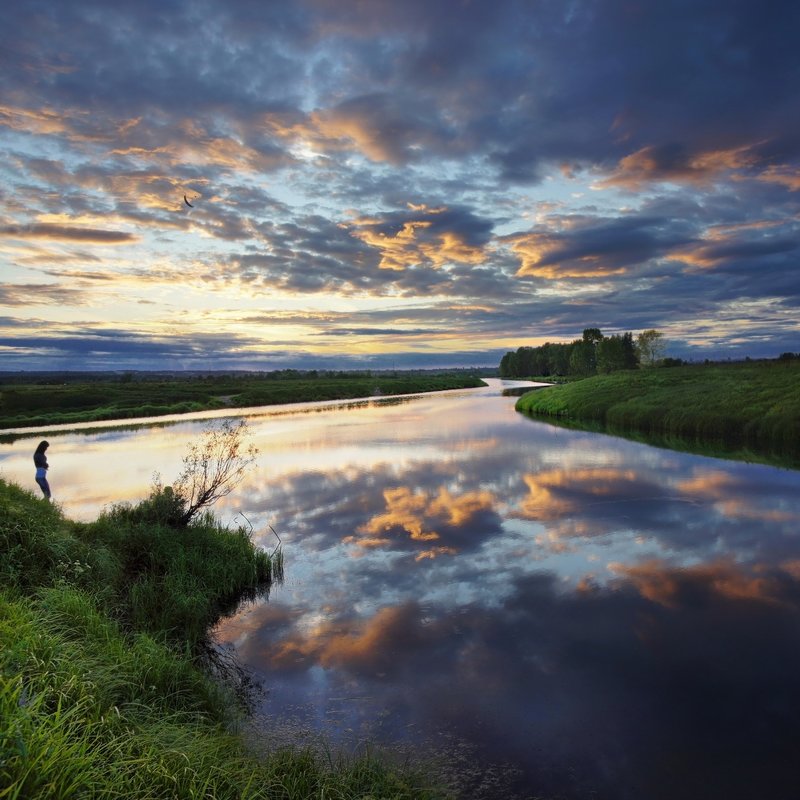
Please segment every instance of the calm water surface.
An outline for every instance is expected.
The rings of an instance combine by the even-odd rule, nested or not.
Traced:
[[[225,523],[248,517],[262,546],[276,546],[270,524],[283,540],[287,580],[266,599],[221,622],[215,636],[256,672],[266,686],[251,736],[260,743],[316,743],[320,735],[351,751],[367,740],[417,758],[432,758],[467,798],[559,797],[646,800],[653,798],[797,798],[800,788],[800,472],[683,454],[611,437],[556,428],[518,415],[498,380],[489,387],[392,401],[293,408],[247,416],[260,457],[246,483],[214,509]],[[188,419],[156,427],[38,433],[0,446],[0,476],[34,488],[32,452],[39,439],[48,438],[54,496],[72,518],[92,519],[107,503],[142,498],[157,471],[167,484],[179,471],[182,455],[206,422]]]

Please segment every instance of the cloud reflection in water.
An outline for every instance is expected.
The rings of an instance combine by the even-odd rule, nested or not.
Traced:
[[[412,752],[429,749],[446,762],[459,742],[481,768],[461,778],[466,797],[508,797],[537,792],[569,797],[637,798],[785,797],[798,776],[791,754],[800,740],[798,669],[800,665],[799,473],[672,452],[609,437],[556,429],[508,414],[509,401],[479,399],[455,431],[444,423],[448,406],[423,399],[412,433],[401,423],[391,429],[404,453],[417,436],[422,445],[417,458],[343,460],[334,468],[297,470],[272,483],[265,504],[292,511],[284,518],[288,579],[265,606],[253,607],[219,626],[220,639],[235,642],[241,658],[260,672],[270,690],[263,709],[270,727],[291,721],[350,745],[364,738]],[[492,764],[506,767],[501,783],[480,780]]]

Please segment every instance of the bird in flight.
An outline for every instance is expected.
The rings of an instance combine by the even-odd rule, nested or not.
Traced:
[[[184,195],[184,201],[187,206],[191,208],[195,207],[188,201],[188,200],[186,195]]]

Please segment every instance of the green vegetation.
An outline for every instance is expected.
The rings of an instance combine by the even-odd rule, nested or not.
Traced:
[[[582,377],[633,369],[641,364],[654,365],[660,361],[664,346],[662,334],[654,329],[641,332],[634,341],[633,334],[629,332],[619,335],[604,336],[599,328],[588,328],[583,331],[582,338],[568,343],[547,343],[538,347],[523,346],[504,355],[499,366],[499,376],[506,378],[527,378],[535,375],[547,380]]]
[[[0,428],[11,428],[69,424],[110,419],[130,419],[217,409],[369,397],[376,395],[410,394],[480,386],[484,383],[474,374],[464,372],[391,374],[353,373],[329,373],[282,371],[277,373],[247,374],[218,374],[205,376],[179,377],[144,374],[113,377],[108,375],[44,376],[35,381],[29,377],[7,376],[0,384]]]
[[[58,508],[0,479],[0,721],[0,796],[3,800],[87,798],[299,798],[431,798],[440,796],[407,770],[390,768],[374,756],[344,760],[322,759],[307,751],[284,750],[256,760],[234,730],[241,707],[230,683],[212,679],[204,645],[207,628],[244,594],[264,592],[283,572],[280,552],[271,557],[255,547],[246,531],[224,529],[207,513],[177,528],[167,517],[175,501],[159,486],[140,504],[116,506],[89,524],[66,520]]]
[[[661,442],[685,449],[688,442],[719,446],[721,452],[747,448],[755,454],[781,457],[783,463],[800,464],[800,360],[784,358],[772,361],[698,365],[628,371],[593,377],[561,386],[545,387],[523,395],[515,407],[526,414],[551,416],[581,426],[600,423],[610,432],[639,436],[646,435],[661,437]]]

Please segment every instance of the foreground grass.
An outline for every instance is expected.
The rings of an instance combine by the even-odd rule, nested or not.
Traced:
[[[386,395],[410,394],[480,386],[484,384],[478,377],[461,373],[432,375],[378,376],[355,374],[296,378],[274,377],[267,373],[262,375],[193,377],[169,379],[146,375],[133,380],[99,376],[93,380],[87,379],[65,382],[7,382],[0,386],[0,429],[97,421],[109,419],[130,419],[217,409],[369,397],[377,394]]]
[[[203,665],[204,632],[235,596],[265,590],[283,569],[279,552],[272,558],[257,550],[244,532],[222,529],[209,517],[180,531],[160,522],[152,499],[134,507],[119,506],[89,525],[67,521],[57,509],[16,486],[0,481],[0,722],[0,798],[216,798],[440,798],[410,771],[391,768],[375,757],[323,760],[309,751],[284,750],[257,761],[234,732],[241,708],[230,686],[212,679]]]
[[[597,376],[563,386],[549,387],[526,394],[517,401],[516,410],[533,415],[549,416],[581,425],[599,423],[614,433],[659,437],[664,442],[717,446],[722,453],[745,449],[756,455],[775,456],[789,465],[800,465],[800,362],[776,360],[733,364],[696,365],[661,369],[645,369]]]

